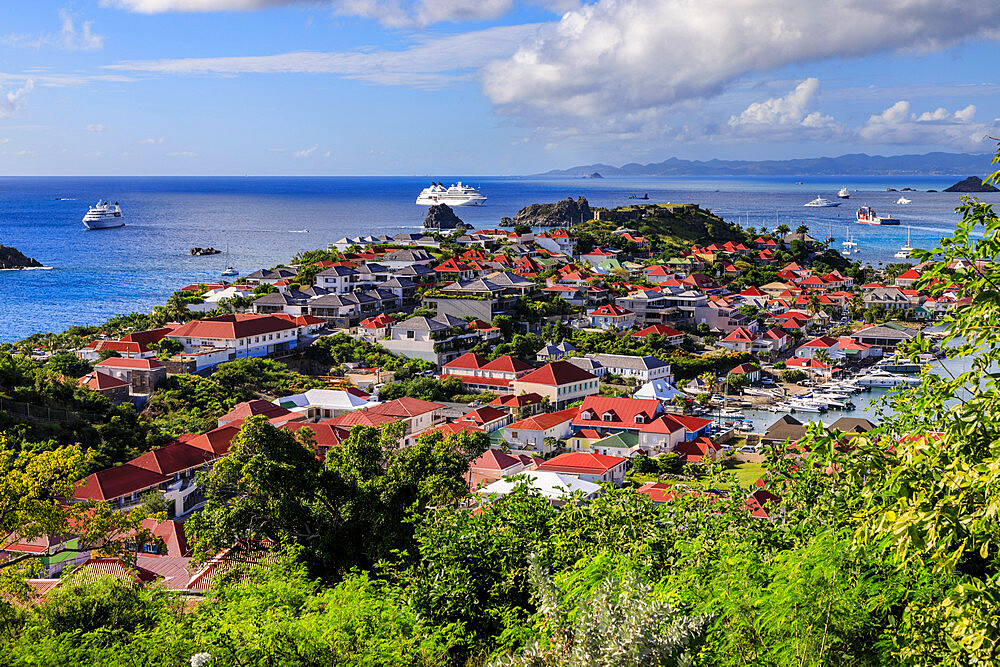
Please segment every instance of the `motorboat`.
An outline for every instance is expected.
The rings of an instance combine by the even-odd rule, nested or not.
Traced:
[[[95,206],[89,208],[88,212],[83,218],[83,224],[90,230],[104,229],[122,227],[125,223],[118,202],[111,204],[100,199]]]
[[[909,199],[904,196],[901,196],[896,202],[896,204],[901,205],[905,205],[910,204],[912,200]]]
[[[795,411],[813,413],[822,413],[827,412],[827,406],[811,399],[803,398],[801,399],[794,399],[787,401],[788,405]]]
[[[892,373],[903,374],[915,374],[920,372],[921,365],[917,363],[905,360],[901,360],[897,358],[885,358],[876,363],[873,368]]]
[[[849,199],[850,195],[846,185],[839,190],[837,194],[838,198],[845,199]]]
[[[816,196],[818,197],[811,201],[803,205],[806,207],[836,207],[840,205],[840,202],[836,202],[831,200],[826,199],[820,196]]]
[[[857,210],[856,217],[858,223],[872,225],[899,225],[899,220],[890,215],[878,216],[873,208],[866,206],[862,206]]]
[[[879,369],[874,369],[867,374],[857,378],[856,382],[861,386],[874,387],[893,387],[905,384],[908,385],[917,385],[922,382],[921,378],[902,375],[893,373]]]
[[[238,271],[235,267],[229,266],[220,274],[223,276],[235,276],[240,275]]]

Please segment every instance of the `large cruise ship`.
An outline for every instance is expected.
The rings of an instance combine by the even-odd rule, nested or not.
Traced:
[[[472,187],[459,182],[447,188],[439,181],[421,191],[416,200],[416,204],[428,206],[447,203],[450,207],[472,205],[481,205],[488,199]]]
[[[90,230],[120,227],[125,225],[121,210],[117,201],[113,205],[102,200],[89,209],[83,220],[84,225]]]

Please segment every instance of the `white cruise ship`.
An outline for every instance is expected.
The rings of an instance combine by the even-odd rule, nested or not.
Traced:
[[[838,191],[837,195],[839,198],[846,199],[850,198],[850,194],[846,186],[844,186]]]
[[[90,230],[120,227],[125,224],[123,219],[121,209],[116,201],[113,205],[102,200],[89,209],[83,220],[84,225]]]
[[[418,205],[428,206],[447,203],[450,207],[472,205],[482,205],[487,198],[472,187],[459,182],[447,188],[443,184],[438,182],[422,190],[415,202]]]

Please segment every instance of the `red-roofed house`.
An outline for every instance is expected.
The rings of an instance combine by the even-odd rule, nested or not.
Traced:
[[[548,399],[551,405],[559,410],[574,401],[599,393],[599,381],[597,377],[581,368],[565,360],[557,360],[516,379],[512,384],[513,394],[534,393]]]
[[[449,376],[456,376],[468,392],[492,391],[497,393],[508,394],[512,391],[511,386],[515,380],[531,372],[533,368],[527,363],[506,354],[492,361],[472,353],[466,353],[442,366],[442,380]]]
[[[106,373],[96,370],[78,379],[78,383],[89,389],[109,398],[113,403],[118,404],[128,400],[130,385],[126,382],[118,379]]]
[[[920,278],[920,273],[915,269],[911,269],[894,279],[894,286],[902,288],[910,288],[916,280]]]
[[[665,324],[654,324],[632,334],[632,337],[645,338],[650,335],[654,334],[662,336],[667,344],[675,346],[681,344],[684,339],[684,333]]]
[[[517,474],[525,470],[534,468],[533,464],[526,465],[525,460],[531,461],[530,457],[521,457],[508,454],[496,449],[489,449],[477,458],[470,461],[467,477],[471,490],[486,485],[505,477]]]
[[[165,366],[156,359],[146,358],[120,358],[112,357],[99,362],[95,366],[95,370],[105,373],[130,384],[130,394],[150,394],[160,382],[165,381],[167,374]]]
[[[294,421],[304,421],[304,415],[290,411],[280,406],[265,400],[253,400],[240,403],[235,406],[227,413],[218,419],[218,426],[221,427],[234,422],[240,423],[248,417],[259,415],[265,415],[275,426]]]
[[[550,441],[565,439],[572,433],[572,423],[579,411],[578,407],[551,413],[543,413],[522,419],[504,427],[504,440],[512,444],[512,449],[523,451],[536,451],[544,455],[551,453],[555,448]]]
[[[460,425],[467,425],[481,430],[488,433],[495,431],[509,424],[512,420],[510,412],[506,410],[499,409],[493,406],[486,405],[465,414],[453,423]]]
[[[605,304],[589,312],[588,315],[592,327],[604,329],[626,329],[634,325],[635,317],[633,311],[613,304]]]
[[[518,409],[522,415],[529,415],[536,414],[541,408],[542,400],[542,396],[536,393],[527,393],[525,394],[499,396],[490,403],[491,405],[505,409],[514,414]]]
[[[156,472],[127,463],[95,472],[85,478],[75,491],[75,498],[79,500],[95,500],[108,502],[115,508],[125,508],[139,504],[144,493],[164,488],[171,478]]]
[[[733,351],[742,352],[751,352],[755,341],[757,340],[757,334],[744,327],[739,327],[717,342],[719,346]]]
[[[616,397],[589,396],[584,399],[578,415],[573,421],[574,430],[591,428],[605,435],[621,432],[629,432],[638,433],[646,425],[654,421],[663,411],[663,407],[657,400]]]
[[[624,480],[628,460],[622,457],[580,452],[569,452],[557,456],[538,465],[538,471],[552,472],[572,476],[584,481],[595,482],[609,482],[619,486]]]
[[[189,370],[196,371],[213,366],[221,362],[239,358],[262,357],[284,352],[297,347],[300,327],[290,321],[273,315],[251,314],[233,314],[187,322],[165,336],[181,343],[185,351],[174,358],[192,366]]]
[[[445,405],[407,396],[371,407],[349,412],[321,423],[348,429],[356,425],[379,427],[399,421],[405,422],[404,434],[399,441],[399,447],[412,446],[423,431],[441,423],[444,419],[443,412]]]
[[[696,439],[679,443],[674,451],[678,454],[684,457],[686,462],[700,462],[706,459],[710,459],[714,460],[720,458],[722,454],[721,446],[709,437],[705,436],[701,436]]]

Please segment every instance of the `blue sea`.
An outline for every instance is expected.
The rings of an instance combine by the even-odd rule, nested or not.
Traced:
[[[0,178],[0,244],[15,247],[53,269],[0,272],[0,341],[15,341],[35,332],[60,331],[71,325],[101,323],[115,314],[149,310],[185,284],[216,280],[228,264],[245,273],[287,261],[297,252],[325,246],[342,237],[418,230],[427,210],[413,203],[417,194],[430,180],[425,178]],[[893,261],[892,255],[904,242],[910,225],[913,247],[927,247],[954,230],[959,194],[922,192],[951,186],[958,178],[844,178],[795,184],[795,178],[714,178],[600,179],[480,178],[465,179],[489,197],[485,206],[457,209],[458,215],[475,228],[493,227],[525,205],[583,195],[596,207],[630,204],[629,196],[648,194],[652,203],[695,202],[730,220],[754,227],[807,224],[815,236],[843,241],[849,228],[860,244],[859,260],[876,265]],[[127,225],[119,229],[87,231],[80,222],[88,207],[101,198],[121,202]],[[880,213],[890,212],[901,220],[901,227],[875,227],[853,224],[856,206],[870,204]],[[851,199],[838,208],[812,209],[801,206],[818,195],[833,199],[841,185],[851,189]],[[192,257],[189,247],[211,245],[229,254]],[[886,192],[886,187],[913,187],[921,192]],[[901,193],[913,201],[909,206],[894,205]],[[983,200],[1000,204],[1000,195],[982,195]],[[434,177],[450,185],[460,177]]]

